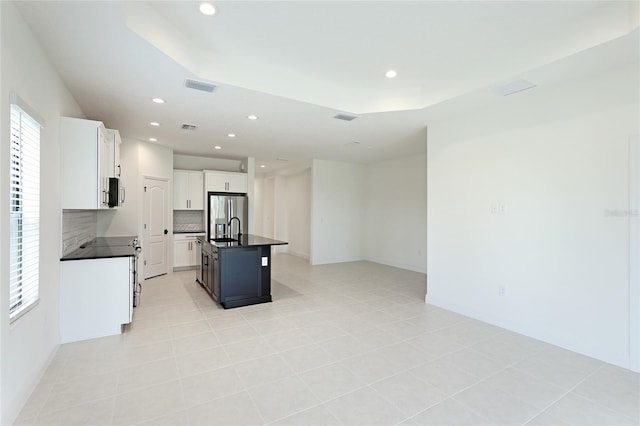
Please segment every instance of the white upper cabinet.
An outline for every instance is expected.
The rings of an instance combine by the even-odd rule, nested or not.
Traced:
[[[115,161],[114,152],[112,154],[114,137],[108,133],[102,122],[75,118],[61,117],[60,122],[60,136],[62,171],[62,209],[97,209],[108,208],[108,193],[109,177],[116,177],[109,173],[113,168],[110,164]]]
[[[204,178],[202,172],[192,171],[174,170],[174,199],[173,206],[174,210],[204,210]]]
[[[248,193],[248,181],[247,174],[243,173],[212,171],[205,171],[206,189],[207,192],[220,192],[243,193]]]

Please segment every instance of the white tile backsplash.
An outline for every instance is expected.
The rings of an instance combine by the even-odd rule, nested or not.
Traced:
[[[204,214],[202,210],[174,210],[173,221],[173,232],[197,232],[205,230],[204,221]]]
[[[97,234],[97,211],[87,211],[63,210],[62,237],[62,257],[76,249],[81,245],[96,238]]]

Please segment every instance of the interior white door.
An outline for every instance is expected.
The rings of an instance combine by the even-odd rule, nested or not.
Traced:
[[[162,179],[144,178],[144,189],[143,214],[144,218],[143,233],[144,234],[142,251],[144,272],[145,279],[164,274],[168,271],[167,257],[168,235],[168,181]]]

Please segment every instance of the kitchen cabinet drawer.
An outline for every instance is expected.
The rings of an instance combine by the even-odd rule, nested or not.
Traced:
[[[207,192],[219,192],[242,193],[248,193],[248,181],[247,174],[243,173],[212,171],[205,171],[205,186]]]

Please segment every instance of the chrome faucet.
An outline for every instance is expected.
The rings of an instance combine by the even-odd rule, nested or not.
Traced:
[[[239,218],[235,216],[231,218],[228,224],[229,230],[229,237],[233,238],[231,223],[232,225],[232,222],[235,218],[238,222],[238,226],[239,228],[238,231],[238,238],[239,240],[242,234],[241,223],[241,222]]]

